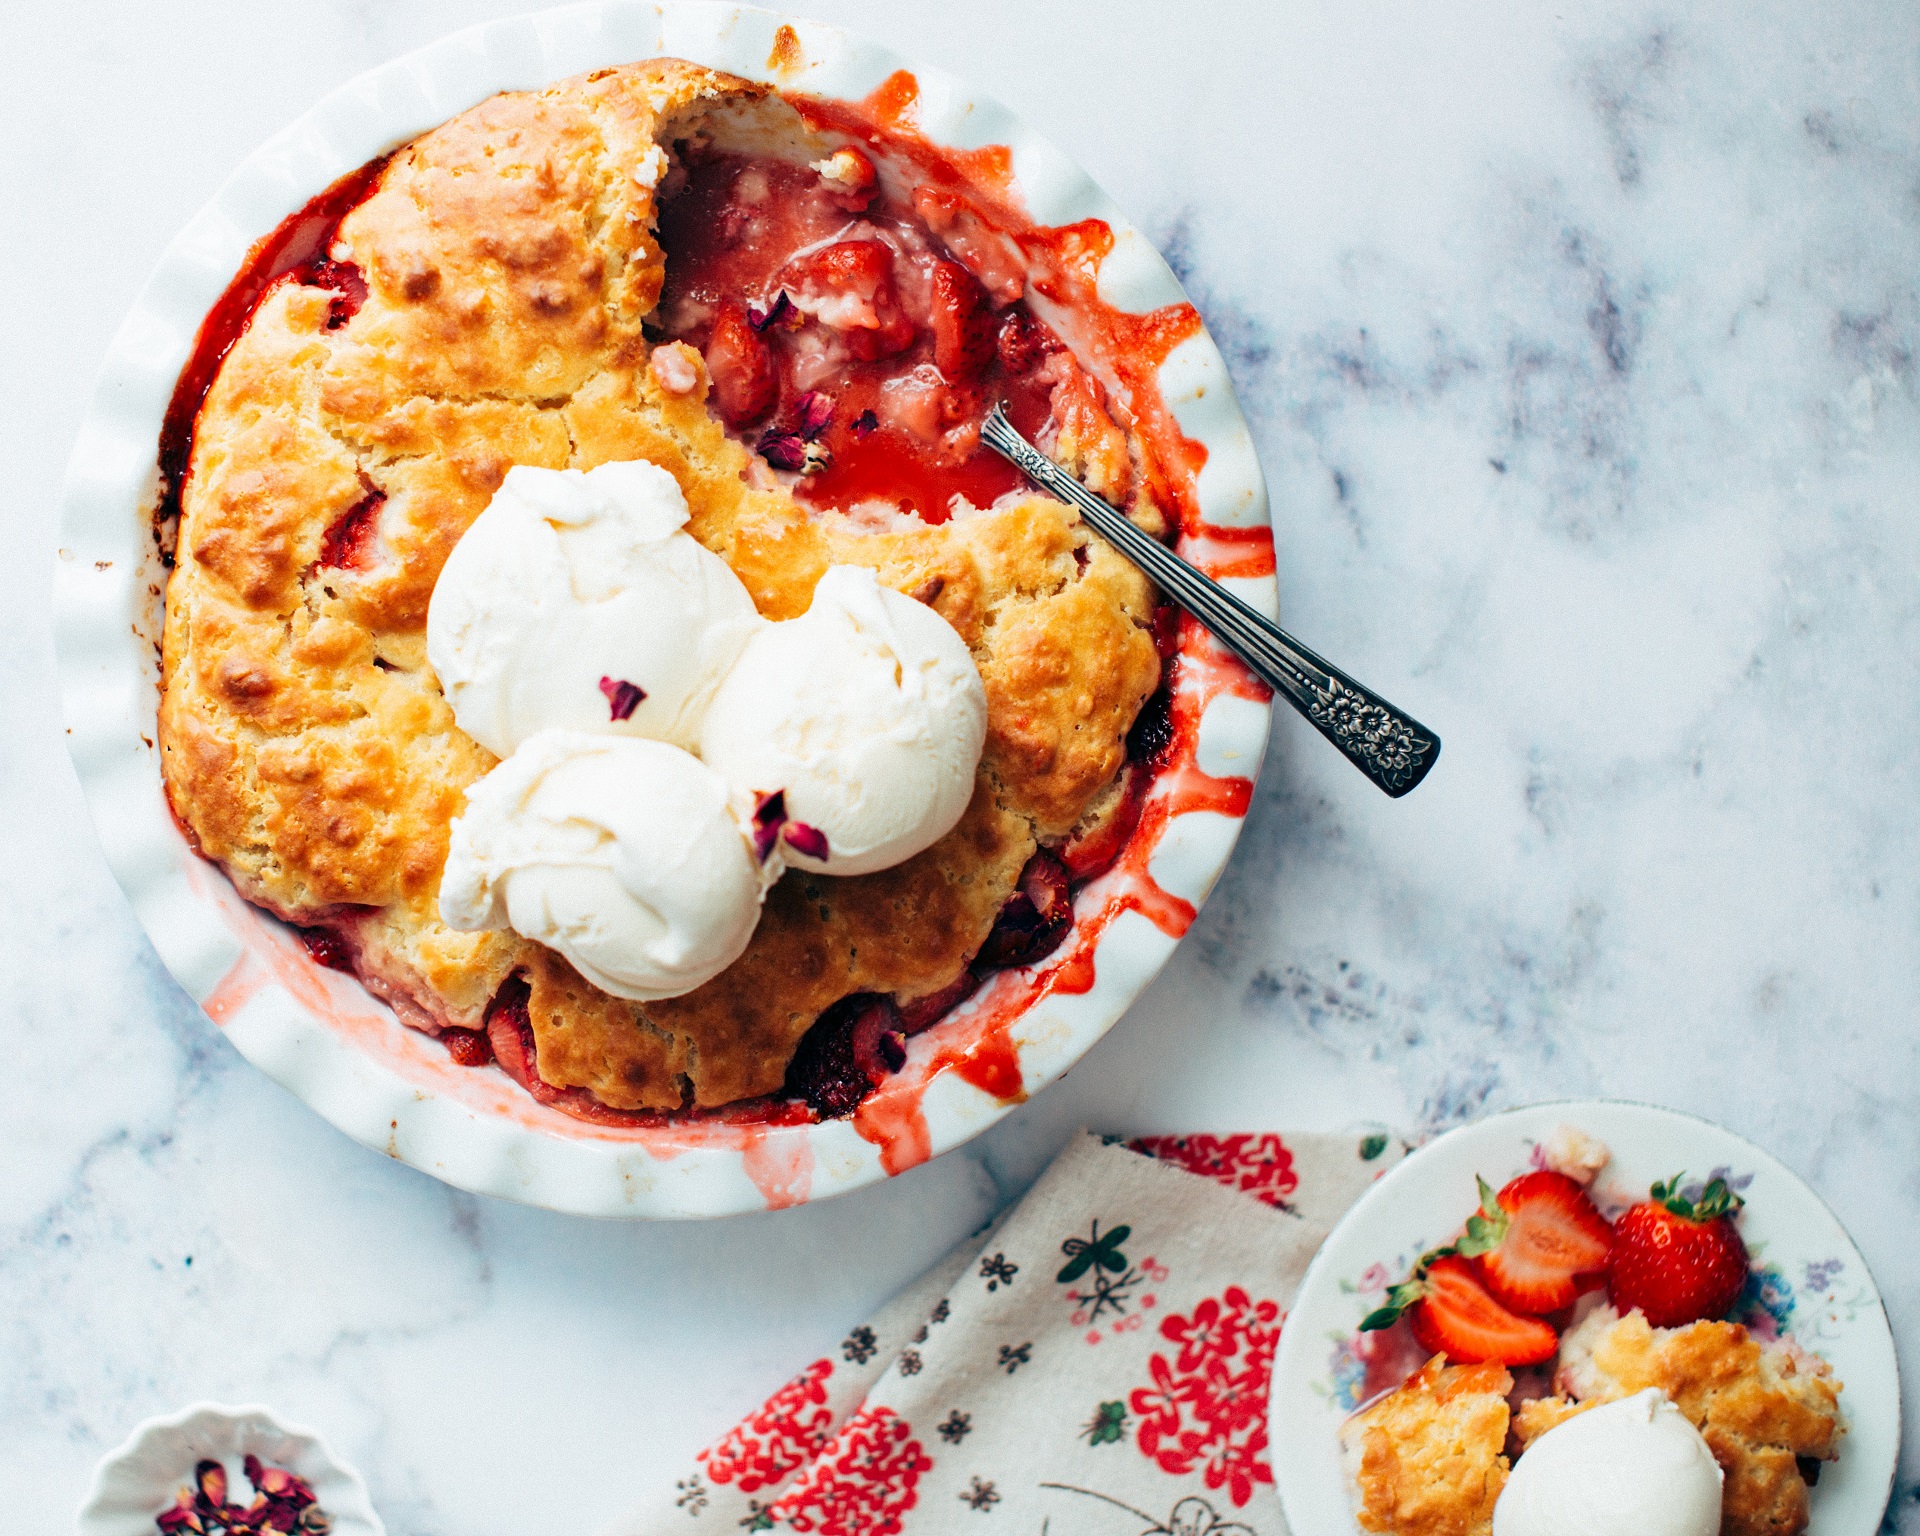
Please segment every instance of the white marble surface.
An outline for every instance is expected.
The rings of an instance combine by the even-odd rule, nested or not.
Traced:
[[[1165,977],[1073,1076],[977,1144],[884,1187],[817,1208],[697,1227],[602,1226],[461,1196],[348,1142],[238,1059],[159,968],[102,864],[59,739],[47,607],[59,479],[97,357],[162,245],[251,146],[349,75],[512,0],[21,4],[9,8],[0,84],[7,226],[0,247],[7,528],[21,582],[0,617],[8,714],[0,772],[14,843],[0,870],[10,1067],[0,1085],[0,1527],[63,1530],[94,1460],[138,1419],[202,1396],[262,1400],[321,1429],[364,1470],[393,1531],[418,1536],[594,1528],[1026,1181],[1076,1123],[1120,1130],[1452,1123],[1488,1107],[1567,1093],[1631,1094],[1707,1114],[1766,1143],[1829,1198],[1873,1262],[1902,1344],[1920,1360],[1920,1119],[1915,1119],[1920,647],[1920,15],[1908,1],[1593,6],[1053,3],[820,0],[811,9],[974,78],[1074,153],[1173,254],[1234,367],[1271,479],[1292,626],[1442,730],[1446,756],[1409,802],[1381,799],[1295,719],[1283,718],[1235,864]],[[1898,1528],[1919,1531],[1920,1434],[1910,1433]]]

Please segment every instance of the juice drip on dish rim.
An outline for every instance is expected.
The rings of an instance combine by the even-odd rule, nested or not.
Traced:
[[[1123,912],[1137,912],[1170,938],[1182,938],[1197,914],[1193,904],[1164,890],[1150,874],[1149,863],[1171,818],[1200,811],[1242,818],[1250,807],[1253,785],[1250,777],[1208,775],[1197,764],[1198,726],[1209,702],[1224,695],[1265,703],[1271,692],[1235,659],[1220,652],[1196,622],[1183,618],[1178,680],[1173,696],[1173,743],[1142,810],[1140,825],[1115,865],[1075,894],[1076,921],[1065,952],[1030,970],[1000,972],[976,998],[972,1010],[915,1040],[906,1069],[878,1087],[853,1114],[854,1129],[879,1148],[882,1166],[895,1175],[931,1156],[931,1139],[923,1099],[935,1078],[948,1071],[1001,1102],[1020,1102],[1027,1094],[1014,1027],[1044,996],[1088,993],[1096,978],[1096,951],[1109,928]]]

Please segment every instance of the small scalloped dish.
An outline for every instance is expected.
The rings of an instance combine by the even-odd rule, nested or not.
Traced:
[[[372,1507],[365,1483],[315,1432],[284,1423],[264,1407],[196,1403],[172,1415],[146,1420],[97,1466],[76,1523],[77,1536],[155,1536],[157,1517],[174,1502],[180,1488],[193,1483],[195,1465],[204,1459],[225,1465],[229,1487],[245,1499],[244,1457],[252,1455],[305,1481],[314,1496],[314,1504],[326,1517],[331,1536],[385,1536],[385,1526]]]
[[[1190,620],[1182,619],[1173,694],[1174,743],[1119,862],[1075,893],[1075,930],[1046,962],[994,975],[971,1000],[909,1044],[908,1061],[847,1119],[804,1124],[694,1118],[638,1127],[591,1124],[538,1104],[499,1070],[458,1067],[435,1039],[405,1027],[353,979],[315,964],[291,930],[248,903],[188,846],[164,799],[154,743],[162,569],[152,531],[161,420],[201,322],[258,240],[336,179],[490,96],[656,55],[676,56],[792,91],[884,108],[930,143],[958,152],[992,147],[1034,223],[1054,227],[1099,220],[1112,235],[1096,275],[1100,301],[1143,318],[1187,303],[1167,265],[1080,169],[1001,106],[954,79],[838,30],[736,5],[595,1],[467,29],[356,78],[257,150],[169,247],[111,346],[68,468],[55,587],[55,625],[69,747],[110,864],[166,966],[246,1057],[353,1138],[459,1187],[564,1211],[611,1218],[698,1218],[801,1204],[899,1173],[978,1134],[1066,1070],[1114,1024],[1164,964],[1224,867],[1250,801],[1271,717],[1268,691]],[[1179,551],[1267,615],[1278,610],[1265,484],[1220,354],[1188,307],[1191,324],[1157,369],[1158,393],[1186,445],[1175,472],[1184,513]]]

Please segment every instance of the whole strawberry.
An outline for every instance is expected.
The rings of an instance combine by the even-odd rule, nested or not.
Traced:
[[[1607,1288],[1614,1306],[1623,1313],[1638,1307],[1653,1327],[1673,1327],[1725,1317],[1743,1290],[1748,1272],[1748,1253],[1733,1221],[1743,1202],[1720,1177],[1712,1179],[1694,1200],[1680,1194],[1682,1174],[1672,1179],[1652,1186],[1649,1200],[1633,1206],[1614,1223],[1612,1252],[1607,1267]]]

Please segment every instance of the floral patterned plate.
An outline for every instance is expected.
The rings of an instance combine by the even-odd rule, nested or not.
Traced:
[[[1812,1500],[1811,1536],[1864,1536],[1879,1529],[1888,1500],[1901,1438],[1897,1361],[1879,1293],[1857,1249],[1831,1212],[1802,1180],[1753,1144],[1711,1123],[1663,1108],[1615,1101],[1579,1100],[1535,1105],[1488,1118],[1440,1137],[1383,1175],[1331,1233],[1306,1274],[1276,1353],[1269,1424],[1276,1483],[1294,1536],[1352,1536],[1356,1532],[1337,1442],[1337,1429],[1355,1407],[1403,1379],[1423,1358],[1401,1328],[1366,1336],[1357,1325],[1423,1251],[1451,1240],[1474,1205],[1476,1173],[1497,1187],[1541,1161],[1541,1144],[1562,1124],[1603,1141],[1614,1154],[1594,1185],[1594,1198],[1610,1218],[1645,1196],[1652,1182],[1684,1170],[1692,1180],[1724,1175],[1747,1202],[1739,1222],[1753,1262],[1748,1287],[1734,1316],[1760,1336],[1789,1335],[1831,1363],[1841,1383],[1846,1429],[1839,1462],[1824,1469]]]

